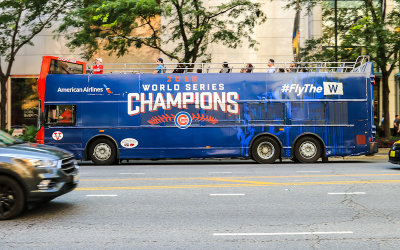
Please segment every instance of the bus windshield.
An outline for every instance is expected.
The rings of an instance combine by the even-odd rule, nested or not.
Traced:
[[[63,61],[52,59],[50,63],[49,75],[50,74],[83,74],[83,65],[70,62]]]

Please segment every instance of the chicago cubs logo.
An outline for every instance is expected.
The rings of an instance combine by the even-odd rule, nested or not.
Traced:
[[[63,133],[59,131],[54,131],[56,132],[53,132],[52,137],[54,140],[58,140],[57,141],[62,139],[63,137]]]
[[[185,112],[180,112],[177,114],[176,115],[174,120],[177,127],[181,129],[185,129],[189,127],[191,125],[192,121],[192,119],[189,113]]]

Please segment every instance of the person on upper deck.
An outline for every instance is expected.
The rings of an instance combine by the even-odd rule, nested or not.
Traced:
[[[92,68],[93,70],[93,74],[103,74],[103,70],[102,59],[100,58],[96,58],[95,61],[95,66],[94,64]]]
[[[274,59],[269,59],[268,64],[268,68],[266,72],[267,73],[274,73],[276,72],[276,68],[274,64]]]
[[[179,63],[175,69],[174,69],[172,73],[184,73],[185,69],[184,70],[184,65],[180,64]]]
[[[226,62],[225,61],[222,65],[222,67],[220,71],[218,72],[221,73],[230,73],[230,69],[228,63]]]
[[[163,64],[163,60],[162,58],[158,58],[157,62],[156,62],[158,65],[154,71],[153,74],[158,74],[165,73],[165,68]]]
[[[253,69],[253,65],[250,63],[248,63],[245,68],[242,68],[240,72],[241,73],[252,73]]]
[[[292,61],[290,65],[288,69],[287,67],[287,72],[297,72],[296,66],[297,65],[293,62]]]

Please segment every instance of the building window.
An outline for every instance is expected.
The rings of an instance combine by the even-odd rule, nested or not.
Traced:
[[[37,87],[37,77],[12,77],[11,80],[11,127],[21,127],[24,125],[31,125],[36,126],[37,124],[39,103]]]

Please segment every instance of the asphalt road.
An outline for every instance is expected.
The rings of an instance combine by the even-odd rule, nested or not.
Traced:
[[[78,189],[51,202],[30,210],[15,220],[0,222],[1,249],[193,249],[398,249],[400,244],[400,166],[389,164],[383,156],[332,160],[328,163],[306,164],[296,164],[289,161],[272,165],[261,165],[248,161],[233,160],[217,161],[143,161],[115,166],[96,166],[88,164],[81,164],[81,181]]]

